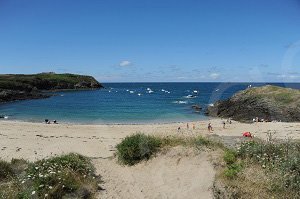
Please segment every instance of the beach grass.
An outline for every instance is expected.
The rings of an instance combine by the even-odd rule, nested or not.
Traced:
[[[39,161],[31,163],[24,160],[14,159],[10,162],[1,161],[0,170],[6,172],[1,172],[0,187],[0,198],[64,198],[62,197],[71,198],[92,198],[98,187],[98,183],[100,180],[99,176],[95,175],[95,171],[89,159],[78,154],[71,153],[66,155],[59,156],[47,159],[43,159]]]
[[[221,182],[223,184],[223,188],[226,187],[222,197],[249,198],[254,198],[258,196],[261,198],[300,198],[300,141],[270,141],[253,140],[242,143],[238,150],[227,150],[224,152],[223,159],[225,163],[223,167],[221,168],[216,180]]]

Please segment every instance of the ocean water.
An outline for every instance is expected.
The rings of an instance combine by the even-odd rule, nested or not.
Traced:
[[[236,92],[247,88],[250,84],[253,86],[260,86],[265,84],[259,83],[105,83],[105,89],[88,91],[72,91],[55,93],[55,96],[47,99],[29,100],[0,104],[0,115],[7,115],[9,120],[17,120],[35,122],[43,122],[46,118],[50,120],[55,120],[66,123],[105,124],[159,123],[206,120],[208,118],[203,114],[206,107],[218,100],[229,98]],[[271,83],[275,85],[300,89],[300,83]],[[200,105],[204,109],[199,112],[195,112],[191,106],[195,104]]]

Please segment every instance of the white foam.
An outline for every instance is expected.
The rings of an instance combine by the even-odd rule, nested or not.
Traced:
[[[180,104],[187,104],[189,102],[185,101],[175,101],[171,103]]]
[[[188,96],[184,96],[184,98],[189,98],[187,99],[195,98],[198,96],[188,95]]]

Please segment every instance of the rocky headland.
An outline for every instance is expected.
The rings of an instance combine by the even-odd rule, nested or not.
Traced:
[[[67,90],[90,89],[98,89],[104,87],[94,78],[90,76],[86,76],[73,74],[66,74],[44,73],[39,74],[29,75],[18,74],[14,74],[0,75],[0,103],[14,101],[18,100],[33,99],[37,99],[50,97],[52,95],[45,93],[51,91]]]
[[[257,117],[269,121],[277,120],[278,121],[291,122],[300,121],[300,90],[296,89],[286,88],[275,86],[268,85],[260,87],[250,88],[239,92],[227,100],[219,101],[213,104],[213,106],[208,107],[206,111],[207,115],[215,117],[231,118],[238,121],[244,122],[248,122]]]

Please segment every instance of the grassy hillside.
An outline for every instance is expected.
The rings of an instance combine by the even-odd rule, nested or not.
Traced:
[[[39,73],[41,74],[27,75],[16,74],[12,75],[0,75],[0,89],[19,90],[25,91],[40,90],[46,90],[69,89],[83,89],[96,88],[100,88],[103,86],[98,82],[94,78],[90,76],[86,76],[71,74],[66,74],[44,73]]]
[[[267,85],[268,86],[259,87],[248,89],[245,90],[236,94],[233,98],[233,99],[246,98],[255,97],[262,100],[267,100],[276,104],[284,106],[287,105],[291,106],[292,105],[299,106],[300,104],[300,90],[275,86]]]

